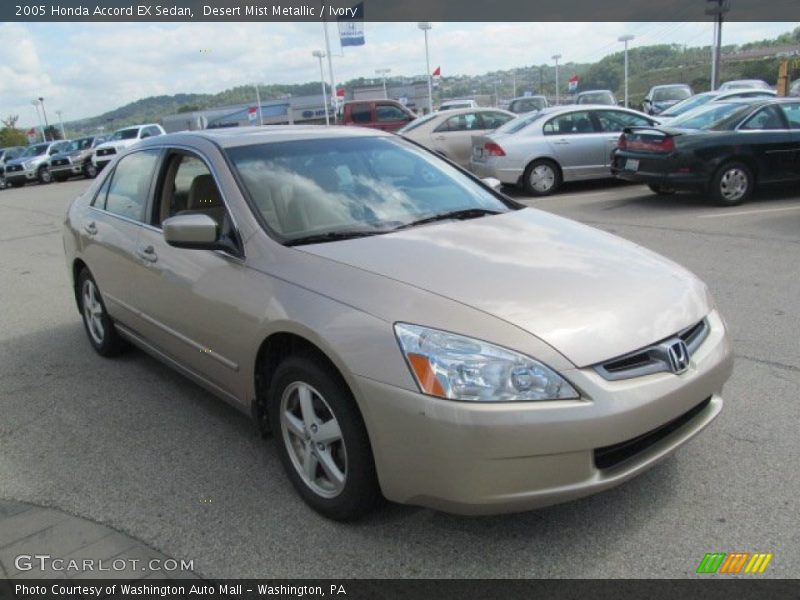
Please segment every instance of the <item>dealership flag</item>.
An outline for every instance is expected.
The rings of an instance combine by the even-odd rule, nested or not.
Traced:
[[[579,79],[577,75],[574,75],[568,79],[568,91],[571,93],[577,92]]]
[[[338,25],[340,37],[340,43],[342,47],[349,46],[360,46],[365,44],[364,29],[364,3],[360,2],[353,7],[353,16],[348,16],[338,17]]]
[[[433,83],[434,86],[438,86],[440,82],[441,78],[441,69],[439,65],[432,73]]]
[[[257,108],[258,107],[253,106],[249,107],[247,112],[248,116],[248,120],[251,122],[255,122],[257,117]]]

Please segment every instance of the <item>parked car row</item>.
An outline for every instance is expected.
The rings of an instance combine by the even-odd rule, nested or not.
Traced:
[[[157,124],[146,124],[119,129],[109,138],[101,136],[87,136],[71,140],[48,141],[24,147],[15,147],[0,149],[0,190],[7,186],[19,187],[32,182],[44,184],[54,181],[63,181],[74,176],[95,177],[100,170],[111,161],[118,152],[148,137],[165,134],[164,128]]]

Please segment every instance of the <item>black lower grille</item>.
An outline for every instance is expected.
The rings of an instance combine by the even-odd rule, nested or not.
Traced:
[[[633,457],[670,435],[688,423],[706,408],[711,400],[711,396],[682,415],[656,429],[632,439],[616,444],[596,449],[594,453],[594,461],[597,468],[602,469],[612,468]]]

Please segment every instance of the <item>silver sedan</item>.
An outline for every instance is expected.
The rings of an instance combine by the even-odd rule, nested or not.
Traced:
[[[491,108],[466,108],[439,112],[416,119],[401,129],[397,133],[430,149],[464,167],[468,167],[472,148],[471,143],[472,137],[477,134],[482,134],[495,129],[515,118],[515,114],[501,109]]]
[[[481,177],[492,177],[508,185],[522,185],[529,194],[541,196],[556,192],[563,182],[611,177],[610,167],[611,153],[623,129],[632,126],[650,126],[658,124],[657,120],[634,110],[600,105],[573,105],[547,108],[539,112],[520,116],[487,135],[473,137],[472,152],[469,169]]]

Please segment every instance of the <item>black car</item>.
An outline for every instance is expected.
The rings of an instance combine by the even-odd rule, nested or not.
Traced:
[[[693,189],[708,192],[722,205],[735,205],[747,200],[756,184],[800,179],[800,99],[788,98],[746,99],[712,103],[686,113],[665,125],[653,128],[632,127],[624,129],[612,158],[612,173],[618,178],[648,184],[653,191],[660,194],[671,193],[678,189]]]

